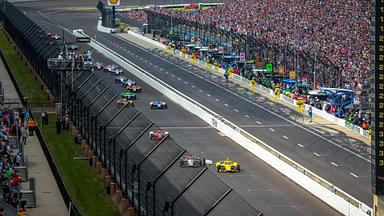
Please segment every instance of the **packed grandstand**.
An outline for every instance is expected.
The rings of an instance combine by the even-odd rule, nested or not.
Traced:
[[[328,1],[280,0],[282,1],[270,0],[263,1],[255,0],[238,0],[226,2],[222,5],[196,10],[177,10],[165,7],[154,7],[150,10],[170,16],[184,19],[215,27],[224,31],[240,34],[252,35],[266,43],[281,46],[287,46],[292,49],[317,55],[323,56],[335,65],[340,75],[343,84],[342,88],[352,89],[361,102],[368,102],[368,92],[363,89],[369,87],[370,41],[370,1],[354,1],[350,0],[344,1],[332,0]],[[370,116],[354,109],[343,115],[348,121],[360,126],[370,123]],[[144,24],[148,22],[148,16],[144,10],[132,10],[122,15]],[[332,113],[338,109],[327,109]],[[234,65],[234,72],[238,71]]]

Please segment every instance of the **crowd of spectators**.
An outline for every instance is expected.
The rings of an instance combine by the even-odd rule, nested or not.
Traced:
[[[14,168],[21,165],[23,156],[21,152],[14,152],[12,146],[12,142],[11,138],[16,138],[12,140],[14,143],[17,138],[23,146],[24,144],[25,146],[28,135],[27,131],[29,130],[28,122],[33,119],[30,111],[23,109],[2,108],[0,111],[0,188],[0,198],[11,205],[16,208],[16,209],[20,207],[19,205],[21,185],[21,178],[16,172]]]
[[[126,13],[123,13],[122,15],[128,18],[136,21],[143,24],[147,23],[148,19],[148,17],[146,13],[145,14],[144,10],[132,10]]]
[[[170,15],[184,18],[206,24],[210,24],[222,30],[243,34],[252,34],[266,42],[289,47],[294,49],[324,56],[338,67],[344,80],[348,80],[352,84],[356,85],[365,81],[369,67],[370,59],[369,53],[370,51],[370,1],[366,0],[360,1],[355,1],[351,0],[343,1],[331,0],[327,1],[303,0],[267,0],[263,1],[255,0],[236,0],[222,5],[198,12],[188,12],[162,8],[156,8],[157,11]]]
[[[210,25],[225,31],[230,31],[240,34],[250,34],[266,42],[305,52],[326,58],[338,68],[343,82],[348,84],[344,87],[355,90],[361,103],[367,104],[368,94],[364,89],[367,85],[370,60],[370,19],[371,15],[370,8],[370,1],[366,0],[360,1],[354,1],[350,0],[342,1],[331,0],[327,1],[303,0],[283,0],[279,1],[273,0],[237,0],[235,1],[228,1],[224,4],[204,10],[196,11],[183,11],[159,7],[151,9],[164,14]],[[126,16],[142,23],[147,23],[147,14],[141,10],[135,10],[124,14]],[[354,116],[353,125],[365,126],[370,123],[369,117],[364,116],[360,118],[357,113],[348,113],[346,117]],[[338,113],[336,108],[334,114]]]
[[[223,5],[212,7],[206,10],[188,12],[159,7],[152,9],[165,14],[215,26],[216,28],[241,34],[251,34],[266,42],[288,47],[320,56],[324,56],[338,67],[343,80],[349,82],[353,88],[365,83],[370,61],[370,41],[369,37],[370,31],[370,1],[366,0],[358,1],[349,0],[343,1],[331,0],[327,1],[303,0],[237,0],[227,2]],[[125,16],[146,24],[147,16],[143,10],[125,12]]]

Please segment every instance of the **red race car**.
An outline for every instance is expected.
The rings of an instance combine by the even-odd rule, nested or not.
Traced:
[[[142,87],[137,85],[126,85],[125,88],[125,90],[129,92],[133,92],[135,93],[140,92],[142,91]]]
[[[149,134],[151,140],[160,140],[164,138],[165,136],[169,134],[168,131],[157,129],[156,130],[150,131]]]

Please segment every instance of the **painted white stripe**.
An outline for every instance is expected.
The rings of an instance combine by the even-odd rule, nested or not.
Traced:
[[[203,90],[199,89],[199,92],[203,92]]]
[[[331,162],[332,165],[336,167],[340,166],[334,162]]]
[[[227,104],[223,104],[227,107],[230,105]]]
[[[220,100],[216,98],[217,99],[215,99],[218,103]]]
[[[192,88],[195,88],[194,84],[193,86],[192,84]]]
[[[257,124],[263,124],[259,121],[256,121]]]
[[[321,155],[315,152],[313,152],[314,155],[318,157]]]
[[[297,144],[300,148],[304,148],[305,147],[301,144]]]
[[[247,118],[249,118],[251,117],[247,115],[243,115]]]
[[[273,128],[269,128],[270,131],[274,132],[275,130]]]
[[[239,112],[239,110],[235,109],[234,110],[235,112]]]
[[[288,137],[284,135],[282,136],[284,139],[288,139]]]
[[[212,95],[208,94],[206,95],[209,97]]]
[[[359,176],[351,172],[350,171],[350,175],[354,176],[352,177],[358,178]]]
[[[184,83],[187,84],[189,83],[185,81]]]

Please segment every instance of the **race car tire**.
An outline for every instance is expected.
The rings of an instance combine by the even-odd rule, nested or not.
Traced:
[[[166,110],[167,108],[167,104],[163,107],[165,107]]]
[[[218,166],[217,168],[217,172],[222,173],[223,171],[223,167],[222,166]]]
[[[238,166],[236,167],[238,172],[240,172],[240,165],[236,165]]]

